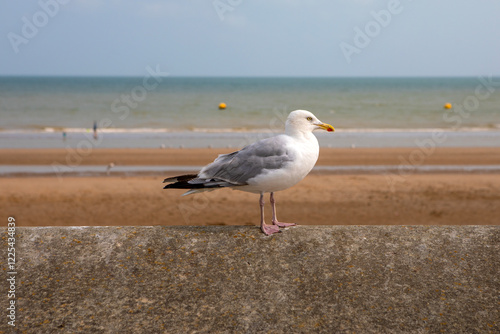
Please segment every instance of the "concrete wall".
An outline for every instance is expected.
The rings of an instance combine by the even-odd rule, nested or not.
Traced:
[[[500,333],[500,227],[488,226],[299,226],[267,238],[255,227],[156,227],[84,227],[16,228],[16,273],[17,330],[22,333],[307,333],[434,333],[442,331],[450,333]],[[6,273],[7,244],[6,229],[2,227],[1,268]],[[7,318],[2,314],[0,330],[8,332]],[[2,311],[7,307],[6,289],[2,289]]]

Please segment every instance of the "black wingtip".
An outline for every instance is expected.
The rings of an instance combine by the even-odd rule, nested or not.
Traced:
[[[165,183],[170,183],[166,185],[165,185],[163,189],[185,189],[202,188],[205,186],[201,183],[195,184],[191,184],[188,182],[194,179],[199,175],[195,174],[186,174],[188,175],[183,175],[167,178],[162,182]]]
[[[168,178],[164,179],[163,183],[182,182],[186,182],[193,179],[197,177],[197,174],[189,174],[185,175],[182,175]]]

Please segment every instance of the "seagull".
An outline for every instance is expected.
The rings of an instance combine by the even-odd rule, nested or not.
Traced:
[[[322,122],[310,112],[305,110],[295,110],[290,113],[285,124],[285,133],[258,141],[232,153],[219,155],[213,162],[202,168],[199,173],[166,178],[163,182],[168,184],[163,189],[190,189],[182,196],[207,191],[211,191],[221,188],[231,188],[237,190],[260,194],[259,202],[261,214],[260,229],[264,234],[269,235],[280,232],[280,228],[293,226],[297,224],[279,222],[277,218],[274,192],[284,190],[300,182],[312,169],[316,163],[319,155],[319,142],[312,132],[318,130],[335,131],[333,126]],[[264,193],[270,193],[270,202],[272,206],[272,225],[267,225],[264,220]]]

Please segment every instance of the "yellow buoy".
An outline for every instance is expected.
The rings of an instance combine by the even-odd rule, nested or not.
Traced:
[[[222,109],[226,109],[226,104],[222,102],[222,103],[219,104],[219,109],[224,110]]]
[[[452,108],[452,104],[451,103],[447,103],[444,105],[444,109],[451,109]]]

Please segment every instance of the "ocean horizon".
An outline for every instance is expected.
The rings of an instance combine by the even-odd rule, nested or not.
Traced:
[[[471,138],[452,143],[456,146],[462,145],[491,146],[500,145],[496,134],[500,132],[500,78],[488,77],[390,77],[385,78],[259,77],[67,77],[33,76],[29,77],[0,77],[0,147],[59,147],[63,145],[75,145],[90,134],[95,123],[101,136],[100,146],[105,147],[128,147],[183,146],[188,147],[223,146],[224,138],[231,138],[230,145],[241,141],[241,137],[258,138],[283,131],[285,119],[289,112],[298,109],[310,110],[322,121],[332,124],[336,129],[335,136],[320,141],[323,146],[356,145],[355,138],[364,138],[367,144],[384,146],[398,144],[392,142],[395,134],[402,144],[439,132],[459,134]],[[348,138],[340,144],[334,140],[343,136]],[[228,107],[222,110],[218,107],[223,101]],[[446,103],[453,105],[450,109],[443,108]]]

